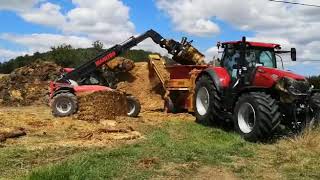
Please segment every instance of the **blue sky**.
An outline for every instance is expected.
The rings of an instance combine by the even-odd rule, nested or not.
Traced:
[[[197,1],[185,0],[110,0],[106,1],[102,0],[93,1],[85,0],[28,0],[22,1],[14,0],[6,2],[0,2],[0,22],[2,26],[0,30],[0,61],[6,61],[15,56],[26,54],[31,54],[37,51],[43,52],[49,50],[53,46],[64,43],[71,44],[76,47],[89,47],[94,40],[102,40],[107,47],[126,39],[131,35],[139,34],[151,28],[155,29],[165,37],[180,40],[183,35],[194,41],[194,45],[207,56],[213,56],[216,52],[215,46],[218,41],[239,40],[242,36],[246,36],[250,39],[258,41],[264,41],[284,44],[284,48],[297,47],[300,63],[285,62],[286,68],[305,75],[311,75],[320,74],[319,62],[310,61],[320,59],[320,36],[309,37],[319,25],[318,20],[310,17],[316,17],[320,14],[312,8],[308,9],[280,4],[266,4],[266,0],[256,0],[236,1],[226,0],[222,2],[218,0],[201,0]],[[296,39],[295,34],[299,29],[296,27],[301,27],[307,34]],[[148,43],[140,47],[149,50],[159,50]],[[278,11],[266,11],[264,6],[269,6]],[[306,30],[306,22],[311,28]],[[251,8],[246,10],[246,6]],[[281,19],[281,15],[286,18]]]

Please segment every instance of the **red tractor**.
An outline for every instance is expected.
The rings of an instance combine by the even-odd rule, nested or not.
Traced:
[[[219,62],[221,66],[205,65],[175,65],[167,67],[170,74],[170,80],[164,84],[166,91],[166,107],[169,111],[186,110],[194,114],[198,122],[219,122],[227,120],[232,120],[236,131],[246,139],[252,141],[264,140],[270,138],[279,126],[286,127],[296,131],[300,131],[307,127],[311,126],[319,120],[320,96],[320,91],[315,89],[304,77],[289,71],[282,70],[277,68],[277,64],[276,57],[283,53],[291,53],[292,60],[296,62],[296,51],[293,47],[290,51],[281,51],[280,45],[275,44],[252,42],[247,42],[244,36],[243,41],[226,42],[219,45],[224,49],[222,58]],[[151,57],[151,61],[156,60]]]

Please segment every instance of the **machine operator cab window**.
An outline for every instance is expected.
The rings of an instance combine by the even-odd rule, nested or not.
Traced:
[[[252,47],[248,47],[246,50],[245,63],[246,63],[249,70],[259,66],[263,66],[272,68],[276,68],[277,64],[276,63],[276,58],[275,53],[273,49],[260,48]],[[240,50],[232,45],[227,45],[225,48],[222,58],[221,66],[225,67],[232,78],[233,80],[237,79],[237,70],[238,72],[237,66],[240,60]]]

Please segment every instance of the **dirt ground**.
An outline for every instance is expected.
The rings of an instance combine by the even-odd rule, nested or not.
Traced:
[[[39,62],[15,70],[10,75],[0,78],[1,82],[0,89],[2,93],[0,97],[3,103],[0,109],[0,135],[6,134],[18,130],[26,132],[26,136],[15,139],[10,139],[6,140],[5,145],[25,145],[31,148],[36,148],[55,145],[60,146],[106,146],[112,144],[111,142],[117,140],[130,140],[143,138],[143,135],[138,131],[140,125],[144,123],[158,123],[164,121],[173,119],[186,120],[194,120],[194,117],[188,114],[167,114],[162,112],[164,102],[162,98],[164,92],[161,84],[158,78],[151,74],[148,63],[144,62],[135,64],[135,68],[128,73],[120,75],[119,80],[118,90],[134,95],[140,102],[142,107],[142,111],[139,118],[118,117],[125,114],[123,112],[125,104],[119,105],[115,102],[104,101],[107,99],[114,99],[119,102],[120,95],[116,96],[117,93],[87,95],[80,98],[80,106],[78,114],[72,117],[62,118],[54,118],[44,98],[47,91],[49,81],[56,78],[60,68],[55,64],[47,62]],[[28,86],[35,87],[36,91],[29,91]],[[165,71],[164,66],[160,60],[159,64],[161,68]],[[80,120],[87,120],[90,115],[92,122],[82,121]],[[102,104],[106,102],[110,102],[106,105],[111,105],[113,108]],[[34,85],[39,83],[44,85],[40,87]],[[93,100],[97,100],[95,105],[92,104]],[[13,92],[19,95],[17,99]],[[98,113],[97,109],[98,107],[102,107]],[[36,103],[39,99],[42,103]],[[106,119],[116,119],[114,120],[104,120]]]
[[[8,139],[0,146],[13,146],[22,145],[31,149],[43,148],[51,146],[94,147],[112,146],[120,142],[130,143],[131,141],[143,138],[143,134],[139,133],[139,129],[144,124],[157,124],[166,120],[182,119],[187,121],[194,120],[194,117],[188,114],[167,114],[155,111],[144,112],[137,118],[123,117],[119,117],[115,120],[105,120],[98,122],[91,122],[79,120],[75,117],[59,118],[53,117],[49,107],[45,106],[29,106],[25,107],[0,107],[0,132],[9,132],[18,129],[23,129],[27,135],[16,139]]]

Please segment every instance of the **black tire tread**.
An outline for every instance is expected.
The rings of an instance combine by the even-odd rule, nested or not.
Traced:
[[[71,112],[67,116],[74,114],[78,111],[78,101],[76,95],[72,94],[74,93],[66,92],[60,92],[62,93],[58,93],[52,98],[52,102],[53,102],[51,105],[54,105],[54,103],[58,98],[65,96],[69,97],[74,102],[75,106],[75,108],[72,108]],[[54,107],[51,107],[53,116],[58,117],[64,117],[67,115],[63,115],[54,110]]]
[[[136,106],[135,112],[131,115],[129,116],[132,117],[138,117],[139,114],[141,110],[141,104],[139,100],[135,97],[131,95],[129,95],[126,97],[128,102],[128,100],[130,100],[134,102],[135,102],[135,106]]]
[[[318,106],[316,107],[320,108],[320,93],[315,93],[312,95],[312,99],[311,97],[314,106]]]
[[[280,124],[281,120],[281,115],[279,110],[279,106],[277,104],[275,99],[274,99],[269,95],[263,92],[252,92],[242,95],[239,99],[239,100],[236,105],[235,112],[235,125],[237,130],[243,135],[246,140],[253,141],[263,141],[272,137],[273,133],[277,128]],[[240,102],[247,100],[247,99],[251,99],[251,101],[255,101],[257,105],[256,110],[258,115],[256,123],[254,129],[251,133],[247,134],[243,134],[239,129],[237,119],[237,107],[241,106]]]
[[[221,120],[220,116],[222,115],[218,114],[221,112],[221,104],[222,104],[220,96],[218,94],[217,88],[216,88],[212,79],[207,75],[202,75],[198,80],[196,83],[195,95],[194,102],[195,112],[196,118],[196,122],[201,123],[199,124],[209,125],[213,123],[217,122],[217,120]],[[208,115],[206,115],[206,118],[201,117],[197,112],[196,109],[196,102],[197,90],[204,86],[204,85],[207,87],[210,95],[213,99],[212,101],[211,98],[209,102],[210,102]]]

